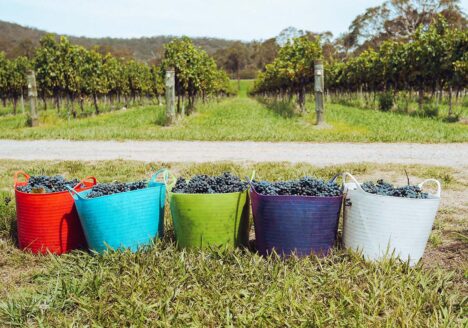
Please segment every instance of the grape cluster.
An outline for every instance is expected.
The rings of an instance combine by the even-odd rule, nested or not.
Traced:
[[[172,192],[177,193],[206,194],[240,192],[246,190],[248,187],[248,183],[242,180],[238,177],[228,172],[226,172],[218,176],[198,175],[193,177],[188,181],[182,177],[178,178],[175,185],[172,190]]]
[[[373,181],[364,182],[361,186],[363,190],[369,193],[380,195],[389,196],[409,198],[424,199],[428,199],[428,193],[422,192],[421,188],[417,186],[413,185],[409,185],[401,187],[396,187],[391,184],[386,182],[382,179],[378,179],[376,183],[372,182]]]
[[[40,176],[31,176],[28,181],[26,185],[17,187],[17,190],[22,192],[29,193],[45,193],[62,192],[67,190],[67,186],[72,188],[78,184],[79,180],[75,179],[71,180],[67,180],[62,176]]]
[[[340,186],[334,182],[326,181],[309,177],[306,176],[298,180],[283,181],[279,182],[257,181],[253,181],[253,185],[257,193],[264,195],[286,195],[309,196],[327,197],[340,196],[342,195],[342,190]]]
[[[144,180],[128,183],[115,182],[111,183],[101,183],[96,185],[92,187],[91,191],[87,194],[87,198],[94,198],[113,194],[131,191],[136,190],[143,189],[147,187],[147,181]]]

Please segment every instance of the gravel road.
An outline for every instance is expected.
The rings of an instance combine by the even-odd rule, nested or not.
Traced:
[[[369,143],[343,143],[267,142],[209,142],[187,141],[82,141],[48,140],[26,141],[0,140],[0,159],[37,160],[105,160],[120,159],[146,161],[183,162],[240,161],[262,162],[271,161],[305,162],[320,166],[358,162],[441,165],[460,168],[468,166],[468,143],[451,144]]]

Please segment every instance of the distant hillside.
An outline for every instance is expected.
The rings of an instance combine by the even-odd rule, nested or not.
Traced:
[[[161,36],[134,38],[127,39],[121,38],[94,38],[67,36],[71,42],[87,47],[99,46],[113,53],[125,56],[132,56],[137,59],[145,61],[158,58],[158,53],[160,53],[164,44],[175,38],[172,36]],[[38,44],[40,38],[48,32],[34,28],[26,27],[11,22],[0,21],[0,51],[4,51],[9,57],[13,57],[19,54],[30,54]],[[218,50],[227,48],[237,41],[214,38],[192,38],[193,42],[204,49],[210,54],[214,54]]]

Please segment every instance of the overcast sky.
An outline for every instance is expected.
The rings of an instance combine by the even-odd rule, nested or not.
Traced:
[[[57,33],[93,37],[134,37],[164,35],[208,36],[242,40],[263,39],[275,36],[285,27],[291,26],[316,32],[330,31],[336,36],[347,30],[352,19],[369,7],[381,4],[384,0],[197,0],[73,0],[0,0],[0,19]],[[465,13],[468,6],[468,0],[461,1]]]

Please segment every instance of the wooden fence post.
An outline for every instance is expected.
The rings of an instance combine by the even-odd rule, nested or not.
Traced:
[[[35,74],[33,70],[29,70],[27,77],[28,89],[28,95],[30,102],[30,119],[31,117],[30,126],[33,127],[38,126],[39,120],[38,122],[37,103],[37,90],[36,83]]]
[[[324,71],[323,64],[321,60],[316,60],[314,66],[315,88],[315,93],[316,115],[316,124],[319,125],[324,123]]]
[[[173,123],[175,119],[175,71],[172,69],[166,70],[165,81],[166,104],[166,124],[169,125]]]

